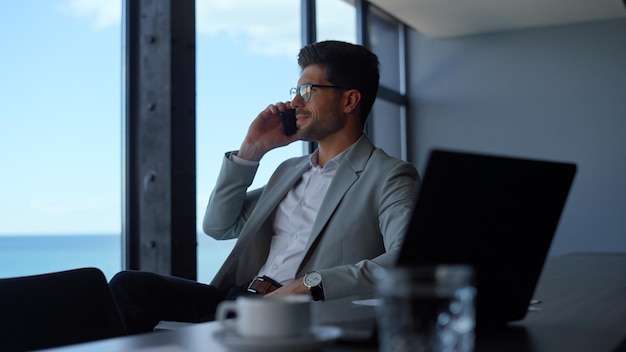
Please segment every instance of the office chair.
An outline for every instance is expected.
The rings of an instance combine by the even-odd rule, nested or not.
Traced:
[[[104,275],[98,268],[80,268],[72,270],[29,276],[0,279],[0,351],[22,351],[49,348],[125,335],[125,330]]]

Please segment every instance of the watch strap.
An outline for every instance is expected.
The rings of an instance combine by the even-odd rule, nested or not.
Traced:
[[[324,301],[325,297],[323,287],[323,282],[324,281],[320,280],[319,284],[314,286],[310,286],[307,282],[307,275],[313,274],[320,275],[318,272],[310,272],[305,275],[304,281],[304,285],[308,287],[310,291],[312,297],[314,301]]]
[[[323,301],[325,300],[323,288],[322,284],[320,282],[320,284],[316,286],[310,287],[310,291],[313,299],[315,301]]]

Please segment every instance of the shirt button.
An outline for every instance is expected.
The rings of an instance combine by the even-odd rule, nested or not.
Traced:
[[[274,270],[278,269],[278,265],[274,264],[273,266],[272,264],[272,269],[274,269]]]
[[[290,237],[292,239],[297,239],[298,236],[295,234],[291,234]]]

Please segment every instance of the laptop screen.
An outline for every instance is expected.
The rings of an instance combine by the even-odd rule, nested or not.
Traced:
[[[430,155],[421,185],[416,196],[416,201],[406,236],[398,260],[398,266],[412,266],[441,263],[463,263],[472,265],[476,272],[477,302],[477,320],[479,325],[499,324],[522,319],[526,313],[548,252],[576,171],[576,165],[571,163],[536,160],[441,150],[433,150]]]

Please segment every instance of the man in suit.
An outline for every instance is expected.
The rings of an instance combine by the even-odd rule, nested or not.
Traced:
[[[219,240],[237,238],[237,243],[210,285],[144,272],[121,272],[112,279],[110,284],[130,333],[148,331],[160,320],[196,321],[211,320],[218,302],[245,294],[263,294],[267,296],[287,294],[311,294],[314,300],[328,300],[354,295],[372,293],[375,287],[373,270],[393,265],[401,245],[412,207],[413,195],[419,178],[412,164],[389,156],[374,146],[363,131],[379,86],[378,57],[364,47],[337,41],[324,41],[301,48],[298,58],[302,71],[297,87],[292,89],[292,101],[270,104],[252,123],[239,150],[226,153],[218,179],[206,210],[203,227],[207,234]],[[262,189],[248,191],[263,155],[272,149],[286,145],[297,140],[316,141],[319,146],[311,155],[289,159],[280,165]],[[289,137],[284,133],[280,113],[291,108],[296,110],[297,132]]]

